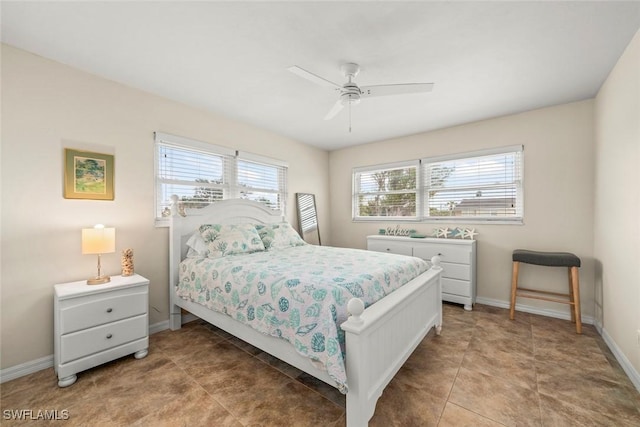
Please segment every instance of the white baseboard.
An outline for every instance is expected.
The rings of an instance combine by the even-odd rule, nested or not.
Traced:
[[[601,334],[605,342],[616,358],[625,372],[632,382],[637,390],[640,392],[640,373],[635,369],[631,363],[627,358],[622,352],[615,342],[603,327]]]
[[[570,315],[568,312],[564,312],[536,307],[523,304],[516,303],[516,310],[518,311],[566,320],[570,320]],[[506,301],[480,297],[475,298],[477,303],[508,309],[510,308],[510,302]],[[582,323],[594,325],[595,323],[594,317],[582,315],[581,317]]]
[[[15,379],[46,369],[53,367],[54,361],[54,355],[50,355],[21,364],[0,370],[0,384]]]
[[[6,382],[46,369],[53,367],[54,363],[54,355],[50,355],[18,365],[6,368],[0,370],[0,384]],[[167,320],[149,326],[149,334],[151,335],[164,330],[169,329],[169,321]],[[182,316],[182,325],[197,319],[198,318],[190,313]]]
[[[156,333],[164,330],[169,329],[169,320],[166,320],[149,326],[149,334],[152,335]],[[198,317],[190,313],[182,315],[182,323],[183,325],[190,322],[198,319]]]

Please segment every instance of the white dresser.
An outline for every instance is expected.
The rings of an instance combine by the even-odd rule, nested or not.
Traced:
[[[136,274],[128,277],[112,276],[110,283],[95,285],[87,285],[86,280],[55,285],[54,314],[54,366],[59,379],[58,386],[63,387],[72,385],[76,380],[76,373],[133,353],[137,359],[145,357],[148,351],[148,292],[149,280]]]
[[[433,256],[437,255],[441,256],[443,300],[456,303],[464,304],[465,310],[471,310],[476,298],[476,240],[400,237],[381,235],[372,235],[367,237],[367,250],[392,253],[413,256],[429,261]]]

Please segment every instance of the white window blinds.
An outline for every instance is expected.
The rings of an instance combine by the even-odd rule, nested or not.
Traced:
[[[383,165],[354,169],[353,188],[353,202],[354,210],[353,214],[355,219],[369,219],[390,218],[416,219],[418,214],[417,205],[417,190],[418,160],[409,162]]]
[[[426,218],[466,219],[471,218],[490,220],[522,219],[523,213],[522,180],[522,145],[455,156],[422,159],[424,208],[422,215]]]
[[[244,198],[262,202],[274,209],[285,211],[287,195],[287,163],[247,153],[239,153],[231,149],[172,135],[156,132],[155,142],[156,148],[156,219],[162,219],[170,215],[171,195],[177,195],[186,209],[202,208],[213,202],[229,198]]]
[[[237,169],[237,191],[241,198],[262,202],[273,209],[284,211],[287,194],[287,167],[285,163],[271,159],[267,160],[263,158],[246,153],[239,152],[236,165]]]
[[[511,222],[522,222],[524,213],[523,178],[524,152],[523,146],[519,145],[448,156],[443,156],[392,164],[384,164],[353,169],[353,220],[408,220],[462,222],[478,221]]]

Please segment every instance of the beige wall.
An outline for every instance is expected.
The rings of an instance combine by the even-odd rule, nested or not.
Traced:
[[[596,262],[596,278],[598,302],[598,319],[602,321],[605,339],[611,339],[636,370],[636,382],[640,380],[637,374],[640,370],[640,284],[640,31],[635,36],[600,90],[595,100],[596,156],[594,250]]]
[[[133,248],[136,271],[150,279],[150,325],[168,320],[168,228],[154,228],[154,180],[153,131],[161,131],[289,161],[289,220],[295,225],[294,192],[316,192],[323,241],[329,242],[328,153],[250,126],[112,82],[2,44],[1,246],[1,367],[6,368],[53,354],[53,284],[84,279],[96,272],[96,257],[81,255],[80,229],[100,222],[116,228],[116,253],[103,256],[103,266],[106,274],[119,274],[119,251],[125,248]],[[63,147],[87,149],[115,154],[115,201],[68,200],[63,198]]]
[[[446,129],[334,151],[330,153],[331,236],[333,245],[360,248],[365,248],[367,234],[375,234],[379,228],[396,224],[353,222],[351,218],[351,174],[354,167],[491,148],[519,144],[524,145],[525,172],[524,185],[524,225],[463,224],[476,228],[478,244],[477,291],[480,299],[499,305],[509,301],[511,270],[511,252],[517,248],[548,251],[570,251],[582,258],[583,265],[580,271],[582,311],[585,316],[594,316],[593,257],[593,184],[594,180],[593,101],[587,100],[464,125]],[[524,284],[567,292],[567,270],[522,265],[521,278]],[[526,299],[525,304],[543,312],[548,310],[562,313],[568,317],[568,306]],[[441,224],[419,223],[410,226],[421,232],[428,233]]]

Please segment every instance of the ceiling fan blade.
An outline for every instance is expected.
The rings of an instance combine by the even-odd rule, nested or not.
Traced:
[[[344,106],[341,100],[338,100],[324,118],[324,120],[330,120],[342,110]]]
[[[362,98],[378,96],[398,95],[403,94],[420,93],[429,92],[433,90],[434,83],[409,83],[407,84],[400,84],[382,85],[366,86],[360,87]]]
[[[297,66],[292,66],[287,69],[291,72],[299,76],[319,85],[336,89],[340,89],[343,88],[339,85],[323,78],[312,73]]]

